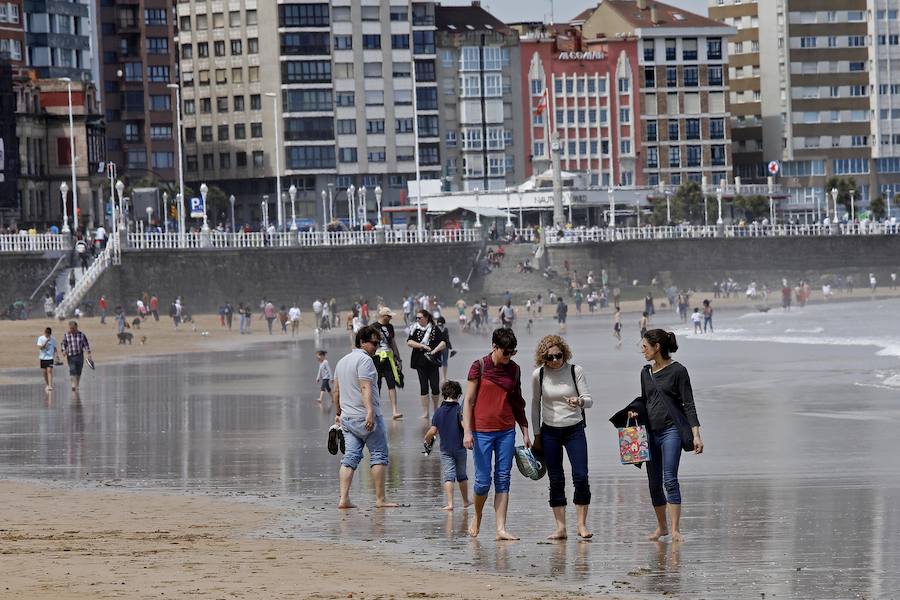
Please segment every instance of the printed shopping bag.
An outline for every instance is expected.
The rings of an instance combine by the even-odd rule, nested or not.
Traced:
[[[638,464],[650,461],[650,454],[647,431],[645,427],[637,424],[630,426],[630,421],[627,421],[625,427],[618,428],[619,447],[620,459],[622,464]]]

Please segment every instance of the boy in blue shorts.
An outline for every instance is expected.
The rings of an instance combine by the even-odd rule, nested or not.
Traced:
[[[467,460],[467,452],[463,445],[462,408],[459,402],[462,392],[460,384],[452,380],[448,380],[443,383],[441,390],[443,401],[432,417],[432,425],[426,433],[424,439],[427,453],[430,449],[436,435],[440,437],[442,476],[447,503],[442,509],[449,511],[453,510],[453,481],[458,482],[464,508],[471,504],[468,493]]]

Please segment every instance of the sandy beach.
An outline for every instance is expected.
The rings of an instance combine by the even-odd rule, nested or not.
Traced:
[[[553,590],[549,582],[435,570],[422,570],[376,552],[345,546],[280,539],[265,539],[262,535],[281,515],[264,507],[209,498],[97,490],[73,490],[0,480],[0,542],[4,575],[1,596],[24,600],[103,598],[334,598],[582,598],[590,596]]]

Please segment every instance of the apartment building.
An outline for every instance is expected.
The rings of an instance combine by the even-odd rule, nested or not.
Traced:
[[[514,82],[518,82],[521,70],[518,33],[491,15],[475,0],[468,6],[437,6],[435,10],[438,60],[437,67],[440,101],[441,155],[444,161],[444,188],[451,190],[499,190],[517,185],[525,179],[526,154],[516,150],[524,147],[523,126],[523,105],[512,93]]]
[[[524,110],[524,147],[529,150],[530,161],[525,168],[526,176],[544,173],[551,165],[551,142],[554,132],[559,136],[561,170],[585,173],[591,186],[643,185],[642,166],[637,162],[639,135],[639,109],[636,85],[638,81],[636,46],[634,40],[610,39],[600,36],[588,41],[583,35],[581,27],[594,10],[590,8],[567,24],[553,25],[519,25],[522,69],[520,81]]]
[[[25,28],[25,19],[22,0],[1,0],[0,5],[0,61],[6,61],[15,69],[24,66],[26,57]]]
[[[73,0],[66,2],[47,0],[35,0],[24,3],[26,28],[25,41],[27,48],[27,65],[37,71],[39,77],[44,78],[68,77],[74,80],[90,81],[93,64],[93,24],[90,18],[94,0]]]
[[[732,73],[732,101],[736,174],[747,180],[764,181],[767,161],[782,161],[778,179],[789,196],[782,208],[790,218],[808,221],[825,218],[826,184],[831,177],[851,177],[855,180],[857,205],[863,209],[871,198],[882,194],[889,198],[900,191],[900,78],[897,67],[900,56],[900,4],[890,0],[832,0],[823,4],[793,0],[763,0],[755,1],[715,0],[710,5],[710,16],[739,29],[730,46],[729,68]]]
[[[134,183],[143,179],[152,179],[160,183],[175,183],[178,171],[176,144],[175,96],[167,86],[177,80],[174,40],[175,25],[170,0],[145,0],[141,3],[122,3],[100,2],[97,13],[99,24],[96,44],[100,51],[99,86],[101,93],[101,104],[107,121],[107,160],[116,164],[118,175],[127,182]]]
[[[677,186],[687,181],[701,182],[704,176],[710,184],[732,180],[730,122],[726,94],[729,82],[724,68],[728,63],[727,40],[736,30],[721,23],[666,4],[644,0],[603,0],[580,27],[585,41],[622,39],[633,40],[636,48],[637,76],[632,84],[622,80],[618,73],[626,73],[623,58],[617,68],[617,84],[614,92],[623,100],[629,92],[636,96],[639,122],[630,127],[620,127],[620,135],[630,134],[637,137],[630,154],[622,152],[623,158],[639,165],[646,185],[654,186],[660,183]]]
[[[272,216],[276,215],[276,152],[281,152],[283,147],[275,137],[275,120],[281,112],[278,22],[279,7],[272,1],[242,0],[225,3],[220,0],[180,0],[177,4],[177,47],[183,112],[184,174],[187,183],[196,193],[201,183],[214,184],[236,199],[236,222],[249,222],[260,218],[262,196],[269,196]],[[217,221],[228,220],[221,212],[210,216]],[[286,137],[282,128],[280,136],[282,143]]]

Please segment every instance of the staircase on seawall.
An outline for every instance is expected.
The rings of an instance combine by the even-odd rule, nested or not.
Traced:
[[[113,237],[104,249],[98,253],[87,270],[82,273],[80,267],[75,268],[76,280],[75,287],[67,291],[62,301],[57,307],[55,311],[56,318],[63,319],[73,314],[93,286],[110,266],[119,262],[118,258],[117,245]],[[68,270],[65,270],[65,289],[68,289]]]
[[[542,294],[546,304],[550,289],[562,294],[566,285],[560,278],[553,280],[544,277],[538,265],[539,261],[535,256],[536,245],[529,243],[503,244],[505,255],[501,267],[493,267],[491,272],[485,275],[481,275],[481,294],[491,303],[500,303],[508,290],[512,295],[513,304],[524,304],[528,298],[536,298],[537,294]],[[517,272],[517,264],[522,263],[528,258],[534,270],[530,272]],[[489,242],[487,247],[496,250],[497,245]]]

